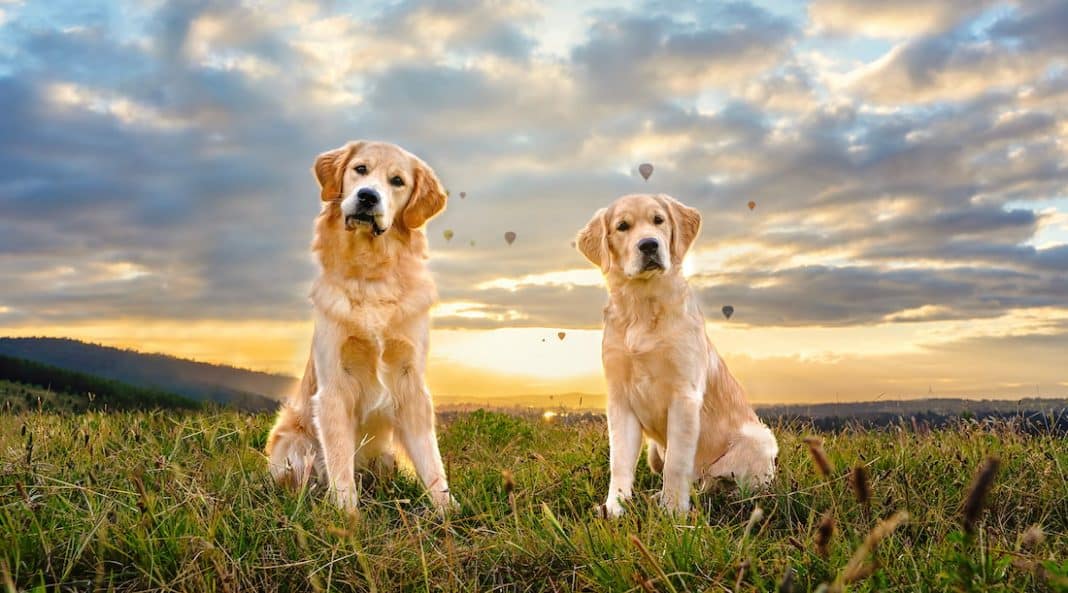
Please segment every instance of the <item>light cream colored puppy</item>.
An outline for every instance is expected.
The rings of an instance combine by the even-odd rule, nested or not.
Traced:
[[[321,269],[309,295],[315,311],[312,351],[299,389],[281,409],[266,446],[270,470],[277,481],[298,487],[314,474],[324,479],[335,502],[346,509],[357,507],[354,469],[376,460],[392,468],[395,436],[437,507],[453,506],[437,442],[433,404],[424,380],[428,344],[429,312],[438,295],[427,266],[427,241],[421,227],[446,206],[446,193],[432,170],[417,157],[392,144],[357,141],[319,155],[312,169],[321,187],[322,209],[316,221],[312,248]]]
[[[643,434],[648,444],[647,457],[652,471],[664,475],[660,504],[679,513],[689,509],[692,481],[724,476],[752,486],[767,484],[774,475],[778,450],[774,435],[757,417],[743,391],[709,341],[696,295],[690,290],[681,270],[682,260],[699,233],[701,220],[699,212],[665,195],[629,195],[598,211],[577,237],[577,248],[604,273],[610,299],[604,311],[603,361],[608,387],[608,418],[611,476],[604,510],[613,517],[624,512],[620,502],[630,497]]]

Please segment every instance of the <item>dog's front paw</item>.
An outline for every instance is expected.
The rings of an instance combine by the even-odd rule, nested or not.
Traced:
[[[625,512],[625,510],[621,503],[621,501],[615,498],[610,498],[598,508],[605,518],[616,518],[622,516]]]
[[[690,499],[688,491],[684,494],[672,493],[666,490],[662,490],[654,496],[659,503],[661,507],[675,514],[686,514],[690,509]]]
[[[335,504],[340,508],[350,513],[354,514],[358,512],[358,504],[359,496],[358,491],[354,488],[335,488],[333,491],[333,499]]]
[[[448,490],[443,491],[431,491],[429,495],[434,506],[440,514],[445,514],[455,512],[460,510],[460,505],[456,499],[452,496]]]

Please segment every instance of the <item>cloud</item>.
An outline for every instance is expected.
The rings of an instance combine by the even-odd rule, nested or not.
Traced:
[[[1035,2],[1023,4],[999,16],[989,27],[980,28],[967,21],[953,28],[927,32],[899,43],[879,59],[856,70],[849,77],[848,87],[868,99],[887,104],[907,104],[965,100],[1000,89],[1010,89],[1045,78],[1051,72],[1068,66],[1064,58],[1065,40],[1059,33],[1068,23],[1068,11],[1061,2]],[[930,3],[934,7],[949,7],[950,3]],[[967,11],[954,11],[954,15],[968,15]]]
[[[396,141],[428,160],[453,194],[447,212],[430,224],[431,266],[443,297],[434,327],[460,331],[509,327],[598,328],[605,296],[596,272],[569,244],[594,210],[621,194],[647,190],[669,193],[702,210],[705,228],[692,257],[693,281],[713,318],[724,303],[736,306],[735,324],[751,327],[852,327],[997,320],[1008,311],[1062,307],[1068,258],[1059,198],[1068,193],[1063,3],[916,3],[813,2],[807,18],[750,4],[650,2],[629,8],[593,9],[489,1],[401,2],[350,14],[331,3],[306,2],[271,8],[237,2],[94,7],[80,11],[44,2],[7,7],[0,35],[0,283],[19,288],[2,296],[0,322],[14,328],[116,318],[307,320],[306,289],[315,269],[307,248],[318,203],[309,169],[314,154],[360,136]],[[876,60],[854,54],[836,36],[887,38],[892,48]],[[563,20],[576,32],[547,46],[546,28]],[[640,161],[657,167],[649,182],[635,173]],[[507,230],[519,234],[513,246],[502,239]]]
[[[740,82],[771,67],[784,55],[795,32],[793,24],[751,5],[729,2],[720,9],[694,15],[677,10],[648,12],[639,14],[620,11],[602,13],[590,30],[588,41],[572,50],[572,58],[592,97],[603,103],[640,104],[671,96],[691,96],[709,87]]]
[[[910,0],[894,2],[884,2],[877,0],[815,0],[808,5],[808,15],[811,24],[818,33],[840,35],[863,35],[871,37],[902,37],[943,31],[974,16],[995,3],[993,0],[946,0],[938,2],[929,2],[922,0]]]

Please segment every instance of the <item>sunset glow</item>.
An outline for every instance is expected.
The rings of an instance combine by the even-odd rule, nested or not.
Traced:
[[[1068,166],[1068,68],[1063,37],[1068,14],[1058,3],[872,3],[846,0],[662,3],[471,2],[456,6],[404,2],[347,9],[332,3],[100,3],[0,1],[0,335],[64,337],[295,376],[303,370],[311,338],[311,310],[306,295],[316,270],[308,248],[319,201],[310,169],[315,154],[360,136],[397,142],[431,163],[450,191],[448,210],[428,225],[430,264],[442,298],[434,313],[428,378],[434,391],[460,400],[579,392],[601,394],[600,319],[606,296],[600,274],[570,244],[596,210],[623,193],[665,192],[701,210],[704,228],[683,269],[700,298],[714,344],[757,402],[841,401],[883,398],[1068,396]],[[636,170],[645,161],[656,167],[647,181]]]

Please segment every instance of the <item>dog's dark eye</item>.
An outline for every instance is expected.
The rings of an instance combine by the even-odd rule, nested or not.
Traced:
[[[396,187],[401,187],[405,185],[404,180],[399,176],[395,176],[390,179],[390,184]]]
[[[356,172],[360,175],[366,175],[368,171],[367,167],[366,166],[361,164],[354,167],[355,172]]]
[[[655,225],[659,225],[663,223],[664,222],[664,218],[659,215],[655,215],[657,216],[654,216],[653,221]]]
[[[629,230],[630,226],[626,221],[622,221],[617,225],[616,229],[621,232],[625,232],[625,231]]]

